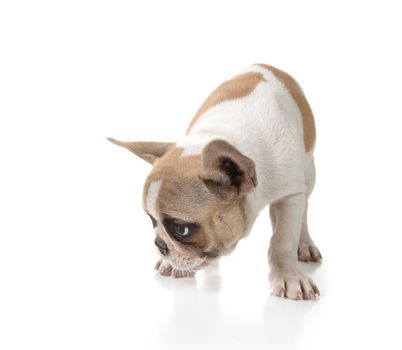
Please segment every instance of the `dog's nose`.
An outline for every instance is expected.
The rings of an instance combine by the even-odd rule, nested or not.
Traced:
[[[162,255],[165,256],[167,256],[169,254],[169,250],[166,244],[161,238],[157,237],[154,242],[157,247]]]

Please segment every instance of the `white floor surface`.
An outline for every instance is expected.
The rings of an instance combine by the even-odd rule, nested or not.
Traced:
[[[82,0],[60,1],[0,1],[0,350],[39,350],[258,349],[327,350],[338,349],[402,349],[402,224],[402,167],[402,110],[401,99],[402,63],[400,5],[395,1],[202,1],[102,1]],[[324,256],[322,265],[300,264],[322,290],[320,300],[298,302],[272,297],[268,281],[267,251],[271,232],[267,209],[261,213],[249,237],[240,242],[235,251],[218,265],[198,273],[194,279],[176,280],[157,275],[154,266],[157,259],[151,222],[141,208],[142,185],[151,166],[105,140],[109,136],[124,140],[175,141],[183,132],[202,101],[225,77],[254,62],[270,63],[293,74],[302,86],[316,116],[318,138],[316,151],[317,183],[309,205],[309,224],[312,237]]]

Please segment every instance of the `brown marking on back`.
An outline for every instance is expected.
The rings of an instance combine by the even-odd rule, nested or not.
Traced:
[[[241,74],[234,77],[229,80],[225,81],[212,92],[207,98],[201,106],[193,118],[188,128],[187,133],[191,130],[192,127],[199,118],[203,114],[212,107],[221,103],[225,101],[232,100],[244,97],[248,95],[253,92],[257,85],[261,82],[265,80],[262,74],[258,72],[247,72],[242,74]]]
[[[276,78],[282,82],[285,86],[293,98],[297,105],[301,113],[304,133],[304,139],[305,149],[308,153],[312,148],[315,142],[316,136],[316,132],[314,118],[311,108],[303,92],[298,84],[295,79],[285,72],[278,69],[272,66],[264,64],[258,64],[262,67],[268,70],[274,74]]]

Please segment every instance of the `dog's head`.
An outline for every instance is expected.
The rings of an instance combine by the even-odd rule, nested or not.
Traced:
[[[176,270],[198,270],[214,260],[231,252],[246,230],[246,219],[243,204],[244,196],[255,188],[257,183],[254,162],[224,140],[214,140],[207,144],[199,155],[185,155],[183,149],[171,143],[143,142],[124,142],[108,139],[113,143],[126,148],[153,165],[153,169],[146,179],[143,192],[143,208],[151,219],[156,235],[155,243],[162,257],[168,260]]]

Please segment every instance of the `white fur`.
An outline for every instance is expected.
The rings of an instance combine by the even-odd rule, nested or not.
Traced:
[[[215,106],[206,111],[194,124],[188,135],[178,142],[177,146],[184,148],[184,155],[190,155],[200,154],[207,143],[214,139],[223,139],[229,142],[241,152],[250,158],[255,162],[258,182],[257,188],[247,196],[246,208],[249,221],[253,222],[258,213],[268,204],[291,194],[306,191],[304,171],[311,159],[305,152],[303,138],[303,128],[301,114],[295,102],[288,91],[283,85],[270,71],[257,65],[253,65],[239,72],[261,72],[267,81],[260,82],[251,94],[239,99],[226,101]]]
[[[270,203],[273,229],[269,258],[272,269],[270,279],[275,294],[289,297],[293,299],[310,298],[318,291],[312,281],[299,272],[296,265],[298,247],[302,226],[306,224],[307,199],[309,192],[307,186],[310,180],[305,178],[306,171],[313,166],[313,150],[307,153],[305,151],[302,118],[299,108],[287,89],[270,71],[258,65],[253,65],[237,73],[254,72],[262,73],[266,81],[260,82],[252,93],[247,96],[238,99],[225,101],[209,109],[195,122],[188,135],[178,142],[177,146],[184,148],[183,155],[195,155],[201,153],[206,144],[215,139],[224,139],[255,162],[258,186],[246,196],[244,205],[247,218],[247,227],[244,235],[248,234],[259,212]],[[308,233],[302,235],[307,237]]]
[[[158,214],[157,210],[156,205],[158,198],[160,189],[162,184],[162,180],[157,180],[159,181],[153,181],[149,186],[149,187],[146,200],[146,205],[147,211],[153,218],[158,219]]]
[[[183,153],[182,151],[181,157],[197,155],[201,153],[206,144],[210,142],[215,139],[226,139],[222,136],[217,134],[210,133],[205,134],[189,135],[176,143],[178,148],[183,148]]]

